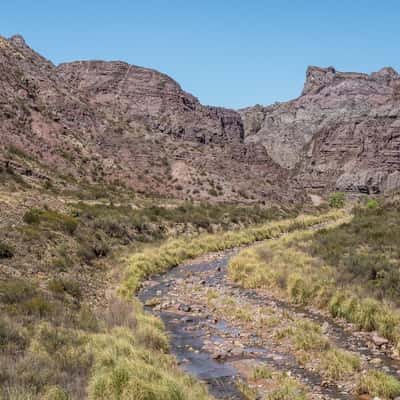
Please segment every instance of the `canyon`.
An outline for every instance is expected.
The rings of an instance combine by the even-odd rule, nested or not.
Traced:
[[[22,37],[17,35],[9,39],[0,38],[0,141],[2,163],[12,162],[29,171],[31,176],[46,177],[56,184],[65,184],[65,176],[71,180],[122,184],[141,192],[184,199],[222,201],[267,202],[281,200],[292,202],[305,198],[307,193],[325,194],[335,190],[359,193],[381,193],[393,191],[400,186],[400,75],[390,67],[370,74],[337,72],[334,68],[308,67],[303,93],[297,99],[287,102],[235,110],[202,105],[194,96],[186,92],[173,79],[157,71],[117,61],[77,61],[56,66],[31,49]],[[21,156],[9,158],[9,148]]]

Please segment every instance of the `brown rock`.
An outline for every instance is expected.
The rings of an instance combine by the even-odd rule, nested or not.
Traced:
[[[375,333],[374,333],[371,338],[372,341],[375,345],[380,347],[381,346],[385,345],[389,343],[388,339],[381,337]]]
[[[283,167],[293,170],[295,178],[308,189],[319,191],[338,189],[345,191],[368,193],[380,193],[400,187],[400,76],[391,68],[385,68],[371,75],[339,72],[332,68],[309,67],[302,95],[295,100],[266,107],[258,106],[240,110],[244,125],[246,142],[263,144],[271,158]]]

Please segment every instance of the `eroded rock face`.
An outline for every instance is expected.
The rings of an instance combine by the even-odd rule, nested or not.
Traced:
[[[77,62],[57,67],[31,49],[19,35],[10,39],[0,38],[0,167],[9,166],[16,172],[29,171],[30,176],[49,178],[54,182],[68,175],[69,182],[86,183],[121,183],[141,192],[181,198],[220,201],[241,201],[252,202],[299,198],[294,188],[286,183],[288,174],[269,157],[263,146],[243,143],[244,131],[240,116],[236,111],[201,105],[195,97],[183,91],[175,81],[159,72],[118,62]]]
[[[373,74],[343,73],[331,68],[309,67],[302,95],[295,100],[266,107],[257,106],[237,111],[201,105],[195,97],[187,93],[171,78],[156,71],[119,62],[88,61],[63,64],[57,67],[31,49],[19,35],[8,39],[0,38],[0,162],[4,164],[9,147],[15,146],[42,163],[43,169],[31,172],[37,176],[58,171],[79,181],[84,179],[90,182],[121,182],[141,191],[183,198],[256,201],[272,199],[300,199],[302,188],[325,191],[336,189],[372,194],[400,188],[400,76],[391,68],[385,68]],[[24,170],[24,165],[15,167]]]
[[[327,68],[309,67],[302,95],[295,100],[285,103],[278,103],[268,107],[258,106],[240,110],[245,128],[246,142],[262,143],[271,157],[284,168],[291,169],[299,182],[307,188],[323,190],[336,188],[340,190],[377,193],[399,188],[400,152],[400,76],[391,68],[385,68],[373,74],[346,73],[338,72],[332,67]]]
[[[207,144],[212,143],[239,143],[243,141],[244,131],[240,115],[235,111],[217,107],[202,106],[194,96],[183,91],[177,82],[166,75],[157,71],[132,65],[122,62],[87,61],[63,64],[58,67],[58,74],[73,85],[77,92],[86,94],[92,104],[108,112],[115,118],[125,118],[128,123],[139,119],[148,125],[151,129],[183,139]]]

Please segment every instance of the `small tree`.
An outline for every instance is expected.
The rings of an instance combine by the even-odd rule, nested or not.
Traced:
[[[344,193],[340,192],[333,192],[329,197],[329,206],[332,208],[340,208],[344,207],[345,203],[345,197]]]

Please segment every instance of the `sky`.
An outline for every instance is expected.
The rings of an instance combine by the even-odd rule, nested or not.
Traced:
[[[95,0],[3,0],[0,9],[0,35],[7,37],[17,33],[22,35],[31,47],[55,63],[87,59],[122,60],[133,64],[156,69],[169,75],[180,83],[183,89],[195,95],[204,104],[238,108],[258,104],[270,104],[276,101],[287,101],[300,95],[304,82],[307,65],[332,66],[341,71],[372,72],[389,65],[400,72],[400,0],[335,0],[275,0],[231,1],[189,0],[115,0],[111,1]]]

